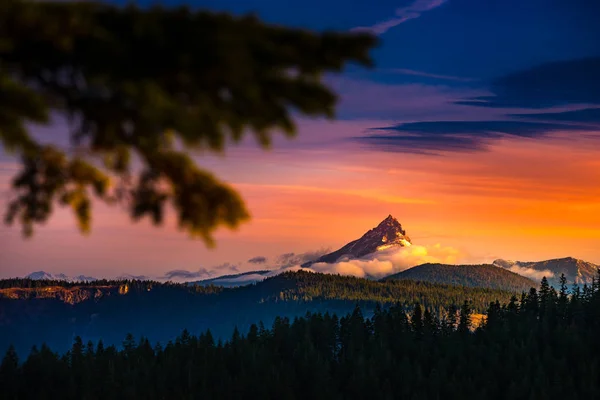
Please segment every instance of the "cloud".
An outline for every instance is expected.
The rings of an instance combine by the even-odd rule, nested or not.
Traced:
[[[530,268],[522,267],[517,265],[513,265],[509,267],[504,267],[508,270],[517,274],[524,276],[533,280],[537,282],[541,280],[543,277],[550,278],[554,277],[554,273],[549,270],[538,270]]]
[[[326,254],[330,252],[330,248],[323,248],[318,250],[301,253],[285,253],[278,256],[276,262],[275,267],[279,269],[286,269],[292,267],[301,265],[307,262],[313,261]]]
[[[165,273],[160,279],[167,280],[172,280],[177,279],[181,280],[200,279],[200,280],[207,279],[214,277],[217,275],[222,275],[228,273],[239,273],[238,265],[227,262],[213,267],[211,269],[201,268],[195,271],[184,270],[182,269],[172,270]]]
[[[179,279],[203,279],[208,278],[212,275],[207,269],[202,268],[196,271],[180,270],[172,270],[165,273],[164,278],[168,280]]]
[[[510,114],[509,116],[518,118],[549,121],[572,122],[577,123],[596,124],[600,124],[600,107],[595,107],[569,111],[526,114]]]
[[[375,24],[371,26],[364,26],[353,28],[352,31],[370,32],[377,35],[380,35],[388,31],[388,30],[405,22],[420,17],[422,13],[432,10],[439,7],[444,4],[448,0],[416,0],[409,6],[396,9],[394,17],[384,21]]]
[[[264,264],[267,262],[267,258],[263,256],[255,256],[257,257],[250,258],[248,261],[248,263],[255,264]]]
[[[235,273],[239,272],[239,270],[238,265],[232,264],[228,262],[212,267],[210,271],[211,275],[214,271],[218,271],[220,272],[224,270],[231,272],[235,272]]]
[[[426,263],[432,263],[455,264],[460,262],[464,262],[470,259],[469,255],[453,247],[446,247],[439,244],[431,246],[424,246],[416,245],[395,249],[391,249],[374,253],[360,259],[341,261],[334,263],[315,263],[308,268],[314,272],[356,276],[357,277],[364,277],[379,278],[400,272],[418,265]]]
[[[236,274],[240,273],[241,263],[236,264],[227,262],[208,269],[202,268],[195,271],[180,269],[172,270],[165,273],[159,280],[175,280],[184,281],[197,280],[216,279],[224,275]],[[274,264],[262,268],[267,269],[272,269],[272,272],[265,274],[259,274],[262,279],[290,270],[297,270],[301,264],[317,259],[322,255],[328,253],[331,249],[321,249],[302,253],[284,253],[277,257]],[[246,274],[239,277],[239,279],[235,278],[226,278],[227,282],[239,282],[256,280],[255,277]],[[248,264],[258,264],[263,265],[267,263],[268,259],[263,256],[257,256],[248,260]]]
[[[446,152],[477,151],[485,150],[491,142],[506,137],[537,139],[558,133],[580,133],[579,138],[600,130],[600,57],[587,58],[548,63],[500,77],[491,82],[488,94],[463,97],[462,101],[447,100],[454,105],[462,107],[465,114],[456,118],[445,118],[435,111],[437,121],[425,121],[409,122],[368,130],[350,140],[378,150],[419,154],[438,154]],[[498,114],[480,114],[479,110],[497,110]],[[537,110],[537,113],[526,113],[530,110]],[[456,92],[446,92],[446,100],[448,95]]]
[[[494,93],[490,96],[479,96],[457,102],[457,104],[483,107],[504,108],[513,107],[538,109],[571,104],[600,104],[600,57],[590,57],[586,58],[547,63],[525,70],[518,71],[493,80],[489,89]]]
[[[461,82],[472,82],[477,80],[477,79],[465,77],[460,77],[448,75],[430,73],[422,71],[400,68],[388,69],[388,71],[400,74],[430,78],[443,80],[447,80]]]
[[[437,154],[448,151],[475,151],[484,150],[491,140],[509,136],[525,138],[536,138],[559,132],[588,131],[593,130],[589,125],[510,120],[504,121],[499,120],[495,121],[440,121],[405,123],[394,126],[373,129],[364,136],[354,138],[353,140],[377,149],[388,150],[399,152],[425,154]],[[371,132],[379,132],[375,134]]]
[[[443,118],[453,120],[459,119],[488,118],[503,115],[502,111],[491,108],[467,107],[456,103],[463,99],[487,96],[493,93],[485,88],[478,88],[461,85],[442,84],[408,83],[388,83],[372,81],[364,78],[328,77],[327,83],[339,96],[340,100],[338,106],[340,118],[398,121],[419,121]]]

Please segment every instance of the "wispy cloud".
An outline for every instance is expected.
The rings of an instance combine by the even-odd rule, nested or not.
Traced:
[[[506,108],[515,107],[531,109],[543,109],[551,107],[569,105],[600,105],[600,57],[596,56],[541,64],[531,68],[517,71],[493,80],[490,87],[491,95],[478,96],[458,101],[459,104],[483,107]]]
[[[405,123],[396,126],[373,129],[366,134],[354,139],[372,148],[388,151],[423,154],[438,154],[450,151],[479,151],[487,149],[492,140],[497,140],[505,137],[528,138],[532,139],[547,136],[554,133],[567,132],[586,132],[592,129],[586,125],[539,122],[496,120],[498,121],[440,121]]]
[[[239,273],[238,265],[227,262],[213,267],[211,269],[201,268],[195,271],[183,270],[184,269],[172,270],[167,272],[158,280],[179,280],[202,279],[208,279],[226,273]]]
[[[299,266],[307,262],[313,261],[326,254],[330,252],[330,248],[322,248],[317,250],[303,253],[286,253],[282,254],[277,258],[276,262],[276,266],[281,270],[296,266]]]
[[[180,270],[173,270],[166,272],[163,278],[168,280],[177,279],[194,279],[201,278],[205,279],[210,277],[211,273],[207,270],[203,268],[196,271]]]
[[[460,77],[448,75],[430,73],[422,71],[415,70],[402,68],[394,68],[392,69],[385,70],[393,73],[423,77],[435,79],[446,80],[461,82],[472,82],[478,79],[466,77]]]
[[[211,273],[214,272],[219,272],[225,271],[229,273],[236,273],[240,272],[238,266],[238,265],[230,263],[231,262],[226,262],[224,263],[216,266],[211,269]]]
[[[386,32],[390,29],[412,19],[416,19],[423,13],[434,9],[442,5],[448,1],[446,0],[416,0],[410,5],[396,9],[394,17],[370,26],[364,26],[353,28],[352,31],[363,31],[370,32],[377,35],[380,35]]]
[[[263,256],[255,256],[257,257],[250,258],[248,261],[248,263],[255,264],[263,264],[267,262],[267,258]]]

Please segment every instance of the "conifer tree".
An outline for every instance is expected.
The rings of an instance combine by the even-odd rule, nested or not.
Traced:
[[[10,345],[0,364],[0,389],[7,400],[15,400],[19,398],[19,359],[14,346]]]
[[[413,311],[411,315],[411,326],[413,331],[419,334],[423,334],[423,314],[421,306],[419,303],[416,303],[414,307]]]
[[[90,231],[92,212],[92,197],[110,204],[121,201],[133,219],[148,217],[156,224],[162,223],[167,205],[175,209],[180,228],[212,245],[212,232],[222,224],[233,229],[250,216],[236,191],[196,164],[190,151],[222,153],[229,142],[238,142],[251,131],[261,148],[270,148],[274,132],[281,131],[289,138],[295,135],[296,125],[292,114],[331,118],[335,116],[336,95],[322,82],[323,73],[341,71],[350,61],[365,66],[373,65],[369,53],[377,39],[366,33],[320,33],[265,24],[253,16],[237,17],[182,7],[176,8],[126,6],[121,7],[98,2],[71,2],[20,0],[2,0],[0,6],[0,144],[22,158],[22,169],[13,182],[13,195],[6,213],[6,223],[20,222],[24,235],[31,235],[36,224],[44,223],[51,215],[57,203],[71,207],[82,232]],[[38,142],[30,130],[32,124],[49,125],[52,117],[61,117],[69,122],[61,127],[70,144],[68,148]],[[141,169],[133,169],[133,159],[140,161]]]
[[[425,310],[423,314],[423,324],[424,332],[429,335],[433,335],[437,333],[438,326],[438,322],[434,316],[429,309],[430,308],[425,308]]]
[[[458,322],[457,315],[458,315],[458,311],[457,306],[453,304],[449,307],[448,311],[446,325],[445,323],[444,329],[447,335],[448,334],[454,332],[457,326]]]
[[[457,331],[462,334],[466,334],[469,333],[472,325],[471,321],[472,309],[470,302],[466,299],[460,309],[460,316]]]

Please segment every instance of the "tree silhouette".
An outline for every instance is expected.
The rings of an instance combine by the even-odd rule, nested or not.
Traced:
[[[136,344],[130,335],[120,349],[109,347],[92,355],[93,346],[87,346],[81,363],[68,362],[83,348],[81,340],[76,337],[71,351],[59,358],[43,346],[39,352],[35,347],[21,365],[13,348],[9,349],[0,367],[2,398],[126,399],[131,398],[157,399],[184,398],[344,399],[355,398],[384,399],[556,399],[575,398],[596,399],[600,390],[598,367],[600,360],[598,309],[600,290],[592,284],[590,298],[567,296],[567,308],[575,301],[582,318],[557,319],[559,297],[550,295],[545,309],[527,304],[545,292],[543,288],[524,297],[526,304],[520,304],[515,297],[509,303],[491,302],[489,308],[493,314],[473,331],[467,328],[471,306],[469,301],[462,303],[458,330],[444,330],[444,323],[428,315],[428,309],[415,304],[415,316],[422,312],[424,331],[413,330],[404,310],[398,305],[377,307],[371,319],[357,306],[346,316],[338,319],[329,315],[309,313],[290,322],[287,318],[277,318],[270,329],[252,324],[248,330],[231,329],[228,340],[215,342],[208,331],[197,336],[187,330],[165,346],[152,347],[146,338]],[[429,323],[436,329],[426,330]]]
[[[274,131],[281,131],[288,137],[293,137],[297,128],[292,114],[334,118],[336,96],[322,81],[323,72],[340,72],[349,61],[369,67],[372,63],[368,51],[377,43],[373,36],[363,33],[321,33],[264,24],[254,16],[236,17],[185,8],[139,8],[135,6],[121,7],[92,2],[38,2],[23,0],[3,0],[0,6],[0,144],[21,157],[23,168],[13,182],[14,198],[10,201],[5,220],[8,224],[19,221],[26,236],[32,235],[35,224],[46,222],[57,203],[72,207],[82,232],[89,232],[91,220],[91,194],[108,203],[123,202],[134,220],[149,216],[155,224],[161,224],[167,205],[177,210],[178,227],[214,246],[212,232],[221,225],[234,228],[249,217],[243,201],[232,188],[195,164],[191,151],[223,152],[229,142],[238,142],[251,131],[261,148],[269,148]],[[30,132],[30,124],[49,125],[56,116],[67,118],[68,148],[39,142]]]

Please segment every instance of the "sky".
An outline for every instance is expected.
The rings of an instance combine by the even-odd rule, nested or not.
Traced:
[[[109,277],[125,274],[193,279],[257,269],[272,269],[288,266],[357,238],[390,214],[397,218],[425,258],[411,257],[413,262],[451,259],[455,262],[487,262],[499,258],[529,261],[571,256],[600,264],[600,27],[593,16],[600,15],[600,3],[592,0],[465,0],[355,1],[351,4],[337,0],[216,0],[187,2],[197,7],[240,14],[253,12],[268,22],[318,30],[369,31],[379,36],[382,44],[372,52],[377,67],[367,70],[350,66],[343,74],[325,77],[340,96],[336,121],[298,119],[299,136],[291,140],[278,136],[271,151],[260,150],[251,139],[229,149],[224,156],[198,156],[198,161],[241,192],[253,218],[236,231],[217,230],[215,250],[177,230],[172,219],[158,229],[143,221],[133,224],[121,210],[95,204],[91,236],[81,237],[69,212],[59,210],[45,227],[38,228],[33,239],[23,240],[18,227],[0,226],[0,277],[21,276],[36,271]],[[0,151],[0,192],[8,192],[11,178],[18,170],[18,162]],[[157,2],[137,1],[143,5]]]

